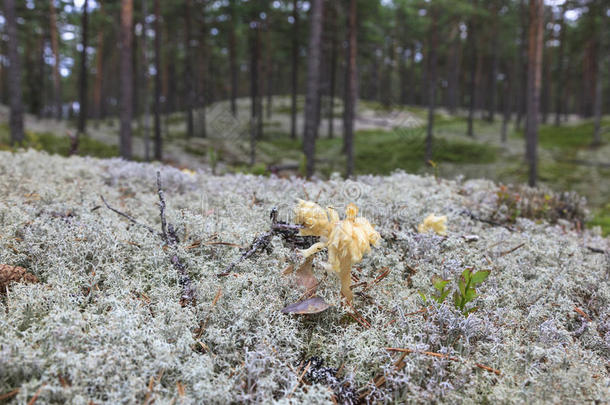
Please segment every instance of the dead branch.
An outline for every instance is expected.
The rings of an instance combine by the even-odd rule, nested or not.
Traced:
[[[166,205],[160,175],[160,171],[157,171],[157,191],[159,198],[159,205],[161,221],[161,233],[156,232],[153,228],[136,220],[135,218],[119,210],[114,208],[107,203],[103,196],[100,196],[103,202],[108,209],[125,218],[131,222],[146,229],[150,232],[160,237],[167,248],[171,249],[170,257],[170,262],[179,274],[179,281],[182,291],[180,302],[182,306],[193,303],[195,298],[195,289],[189,276],[186,267],[178,255],[176,251],[179,241],[175,228],[172,224],[167,222],[165,213]]]
[[[488,224],[494,226],[499,226],[503,227],[512,232],[516,231],[515,230],[514,228],[508,225],[502,223],[487,219],[476,216],[475,214],[468,210],[463,210],[462,214],[467,216],[474,220]]]
[[[222,273],[217,273],[218,278],[228,275],[236,265],[258,253],[265,251],[270,255],[271,249],[270,243],[274,236],[281,236],[284,243],[288,245],[292,248],[307,248],[317,241],[318,238],[309,236],[300,236],[299,232],[302,226],[297,224],[291,224],[277,220],[277,208],[273,207],[270,214],[271,223],[270,230],[261,235],[257,236],[247,249],[245,249],[240,257],[235,261],[228,265]]]
[[[182,294],[180,302],[182,306],[186,306],[187,304],[194,303],[195,295],[195,290],[185,265],[183,264],[176,251],[179,240],[174,227],[171,223],[167,223],[165,213],[166,205],[160,177],[160,171],[157,171],[157,187],[158,191],[162,233],[162,237],[166,245],[173,250],[170,261],[179,274],[179,282],[182,288]]]
[[[587,246],[587,249],[594,253],[604,254],[608,253],[605,250],[591,246]]]
[[[108,209],[123,217],[127,219],[131,222],[146,229],[150,232],[154,234],[157,232],[151,227],[138,221],[134,218],[129,215],[114,208],[108,204],[104,197],[100,195],[101,199],[105,205]]]
[[[510,254],[524,246],[525,246],[525,243],[521,243],[515,247],[508,250],[500,253],[499,256],[500,257]]]

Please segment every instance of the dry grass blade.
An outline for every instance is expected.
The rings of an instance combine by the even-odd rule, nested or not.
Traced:
[[[38,398],[42,390],[46,385],[46,381],[45,383],[43,383],[35,393],[28,403],[28,405],[34,405]]]
[[[297,381],[297,382],[291,391],[287,396],[289,399],[301,383],[304,376],[307,372],[309,369],[311,365],[311,362],[308,362],[307,364],[300,375]]]
[[[383,374],[373,378],[373,379],[369,385],[373,385],[377,388],[382,387],[386,382],[386,376]],[[394,363],[394,368],[396,372],[403,368],[406,364],[404,360],[408,353],[403,353],[399,359]],[[359,396],[359,400],[362,401],[371,393],[371,389],[364,392]]]
[[[348,312],[348,315],[358,322],[360,324],[367,329],[371,327],[371,324],[363,316],[359,314],[349,301],[347,301],[347,305],[350,307],[353,312]]]
[[[386,348],[386,350],[396,352],[402,352],[405,354],[416,353],[438,358],[443,358],[449,360],[458,362],[461,361],[459,358],[445,354],[427,351],[417,351],[412,349],[404,348]],[[475,366],[486,371],[491,372],[497,375],[501,375],[501,371],[485,365],[478,363],[474,363]]]
[[[592,320],[583,310],[577,307],[574,307],[574,311],[576,312],[583,317],[586,321],[591,322]]]
[[[0,401],[8,400],[9,399],[17,395],[20,391],[20,389],[18,388],[16,389],[8,392],[4,394],[0,395]]]
[[[177,388],[178,396],[182,398],[183,397],[186,395],[186,390],[185,386],[182,382],[178,381],[176,384]]]
[[[515,247],[506,251],[500,253],[499,256],[500,257],[510,254],[524,246],[525,246],[525,243],[521,243]]]
[[[385,270],[368,285],[362,290],[363,292],[367,290],[376,285],[385,278],[386,278],[391,271],[391,268],[387,267],[382,268]]]

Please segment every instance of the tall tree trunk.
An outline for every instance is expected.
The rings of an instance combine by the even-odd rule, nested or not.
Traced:
[[[208,83],[207,78],[208,74],[208,70],[206,62],[209,60],[209,49],[207,39],[209,29],[205,24],[201,24],[200,29],[200,50],[197,54],[197,64],[199,67],[199,77],[198,100],[197,104],[199,108],[198,123],[199,130],[197,136],[204,138],[207,137],[207,114],[206,109],[208,98],[206,93],[208,89]]]
[[[449,57],[448,90],[448,109],[451,114],[454,114],[457,108],[458,102],[458,92],[460,73],[460,66],[461,42],[459,26],[459,20],[453,27],[451,32],[452,42],[449,52]]]
[[[555,126],[559,126],[561,122],[562,107],[565,96],[565,87],[564,79],[565,75],[563,70],[565,47],[566,35],[565,12],[567,7],[566,3],[562,6],[559,24],[560,28],[559,45],[557,56],[557,63],[555,81],[556,85],[555,90],[555,117],[554,122]]]
[[[42,105],[42,95],[44,91],[44,82],[41,77],[40,69],[41,63],[41,52],[42,38],[38,33],[31,29],[33,27],[24,26],[25,36],[26,42],[24,56],[25,63],[21,65],[25,75],[25,83],[27,91],[23,94],[27,97],[24,98],[25,104],[32,113],[39,115]]]
[[[527,97],[527,86],[528,64],[527,58],[528,52],[527,30],[528,24],[528,19],[527,8],[525,0],[520,0],[521,34],[520,49],[521,47],[520,58],[521,73],[519,101],[517,104],[517,110],[516,129],[521,130],[521,123],[526,111]]]
[[[476,96],[477,94],[477,88],[476,76],[478,64],[478,56],[475,32],[475,17],[472,16],[468,25],[468,42],[471,53],[470,58],[470,74],[469,97],[469,106],[467,130],[467,135],[474,138],[474,118],[475,108],[477,104]],[[474,0],[474,6],[477,7],[477,0]]]
[[[121,49],[120,72],[120,154],[125,159],[132,159],[132,142],[131,123],[133,115],[133,74],[132,45],[133,0],[121,0]]]
[[[235,31],[237,23],[236,18],[235,0],[229,0],[229,13],[230,17],[229,34],[229,58],[231,81],[231,111],[233,116],[237,118],[237,106],[238,84],[238,73],[236,49],[236,36]]]
[[[265,34],[266,50],[265,48],[266,56],[265,65],[266,87],[267,98],[266,109],[266,115],[269,120],[272,118],[272,106],[273,84],[273,58],[271,38],[270,15],[267,18],[267,24]]]
[[[53,116],[57,119],[61,119],[62,115],[61,78],[59,70],[60,57],[59,50],[59,42],[57,28],[57,16],[54,1],[56,0],[49,0],[50,22],[50,26],[51,46],[54,60],[53,67],[54,101]]]
[[[148,70],[149,66],[148,57],[148,38],[147,34],[148,30],[148,25],[147,21],[148,13],[148,0],[141,0],[142,18],[143,28],[141,46],[141,71],[142,93],[141,91],[143,109],[144,115],[143,132],[145,151],[145,160],[150,161],[150,114],[149,91],[149,79]]]
[[[490,122],[494,122],[495,118],[497,100],[496,102],[498,63],[499,56],[498,55],[500,45],[497,30],[499,23],[498,12],[495,6],[493,8],[493,19],[491,35],[492,35],[492,54],[491,69],[489,73],[489,87],[488,96],[489,94],[487,121]]]
[[[307,87],[306,89],[305,112],[305,126],[303,147],[306,160],[306,175],[308,179],[314,174],[315,166],[315,142],[317,137],[318,127],[317,116],[320,68],[321,56],[322,16],[323,8],[323,0],[312,0],[311,20],[308,51]]]
[[[343,129],[344,149],[346,153],[347,167],[346,174],[348,178],[354,174],[354,124],[357,96],[357,83],[358,77],[356,68],[357,46],[357,29],[356,25],[357,11],[357,0],[350,0],[348,14],[348,41],[345,91],[344,106]]]
[[[255,150],[257,137],[258,139],[260,135],[258,122],[260,115],[258,110],[260,105],[259,100],[259,95],[260,53],[260,36],[261,22],[256,12],[254,11],[251,26],[254,25],[251,31],[251,44],[250,46],[251,54],[250,73],[251,77],[250,81],[251,91],[251,109],[250,132],[250,165],[254,165],[256,157]]]
[[[506,144],[507,140],[508,125],[511,117],[513,107],[514,91],[515,87],[514,83],[517,76],[517,66],[516,59],[512,61],[507,61],[505,69],[506,73],[503,86],[504,97],[503,106],[503,115],[501,131],[501,140],[502,144]]]
[[[406,83],[409,89],[407,103],[410,105],[415,105],[416,101],[415,82],[415,77],[416,73],[415,68],[416,63],[415,60],[415,55],[416,51],[415,46],[412,45],[410,49],[409,65],[407,68],[407,76]]]
[[[369,95],[369,99],[376,101],[380,101],[380,85],[379,63],[380,53],[382,53],[377,44],[373,44],[373,59],[371,71],[371,76],[369,82],[369,90],[368,88]]]
[[[335,109],[334,106],[336,82],[336,75],[338,55],[337,48],[337,26],[336,22],[337,16],[337,7],[335,3],[330,2],[330,7],[329,12],[331,13],[330,22],[331,27],[330,30],[331,51],[330,60],[329,96],[328,138],[334,138],[334,113]]]
[[[93,93],[93,113],[95,118],[98,119],[102,118],[102,93],[103,87],[102,87],[104,72],[104,29],[103,21],[104,17],[103,2],[100,2],[100,19],[101,23],[97,33],[96,69]]]
[[[299,49],[299,15],[298,2],[297,0],[293,0],[293,27],[292,50],[292,80],[291,103],[291,138],[296,140],[297,134],[297,104],[298,82],[298,71]]]
[[[194,93],[192,61],[192,48],[191,25],[191,17],[192,7],[191,0],[185,0],[184,8],[185,36],[185,63],[184,78],[186,84],[184,88],[185,92],[184,97],[186,110],[187,132],[187,138],[193,137],[194,133],[194,120],[193,111],[195,94]]]
[[[543,0],[530,0],[529,9],[530,20],[529,29],[528,63],[527,86],[527,106],[526,129],[526,160],[529,166],[528,184],[535,187],[537,179],[537,157],[538,129],[540,98],[541,82],[541,73],[543,37],[544,5]]]
[[[608,73],[608,68],[604,69],[604,64],[608,58],[607,47],[607,40],[606,36],[607,30],[608,16],[606,7],[600,7],[600,21],[598,29],[597,75],[595,85],[594,114],[594,124],[593,145],[598,146],[602,144],[601,131],[602,103],[603,93],[603,78],[604,72]]]
[[[548,122],[548,118],[550,110],[551,90],[551,85],[552,81],[550,65],[551,57],[551,51],[549,47],[545,49],[543,45],[543,60],[542,64],[543,74],[541,100],[541,111],[542,123],[545,124]],[[543,36],[544,39],[544,33]]]
[[[437,51],[438,35],[437,24],[438,18],[437,11],[434,6],[431,6],[431,22],[430,33],[428,67],[429,72],[428,85],[428,119],[425,154],[425,161],[427,162],[432,160],[432,156],[434,121],[434,117],[436,102],[437,69]]]
[[[87,57],[88,35],[88,0],[85,0],[83,6],[83,11],[81,23],[82,24],[81,28],[82,42],[80,74],[79,95],[79,108],[78,135],[85,134],[86,130],[87,108]]]
[[[402,52],[400,53],[398,61],[399,65],[399,78],[400,94],[399,99],[401,105],[406,105],[408,97],[407,94],[407,84],[408,76],[406,54],[406,50],[403,48]]]
[[[24,139],[23,109],[21,87],[21,75],[18,51],[18,40],[16,23],[15,0],[4,0],[4,7],[6,30],[8,37],[8,52],[9,66],[7,71],[10,103],[10,122],[11,144],[16,144],[21,143]]]
[[[155,14],[154,25],[155,37],[154,41],[155,55],[155,78],[154,82],[155,86],[154,91],[154,119],[155,141],[155,160],[162,161],[162,145],[161,122],[161,35],[160,12],[160,0],[155,0]]]

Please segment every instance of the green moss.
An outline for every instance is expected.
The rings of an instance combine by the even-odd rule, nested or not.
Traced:
[[[610,202],[596,212],[595,212],[592,220],[587,223],[587,227],[600,226],[602,229],[602,235],[606,236],[610,235]]]
[[[548,125],[542,125],[539,129],[539,143],[541,147],[548,148],[558,148],[565,152],[574,151],[578,149],[589,147],[593,141],[594,125],[594,120],[589,120],[576,125],[564,125],[560,126]],[[610,134],[606,133],[602,135],[602,142],[610,142]],[[610,125],[610,118],[604,118],[602,121],[602,127],[606,127]],[[518,131],[514,134],[523,139],[523,131]]]
[[[244,165],[237,166],[233,168],[233,173],[241,173],[257,175],[262,176],[267,176],[270,174],[268,170],[266,165],[262,163],[259,163],[252,166]]]
[[[425,135],[421,129],[417,128],[411,130],[403,131],[382,132],[376,131],[359,132],[356,137],[355,147],[356,159],[356,169],[358,173],[366,173],[387,174],[396,169],[403,169],[410,172],[416,172],[424,166],[425,144]],[[449,140],[437,137],[433,142],[433,153],[432,160],[438,163],[446,162],[459,163],[491,163],[495,161],[497,154],[497,150],[490,146],[478,143],[456,140]]]
[[[357,132],[355,139],[355,156],[356,172],[360,174],[387,174],[397,169],[402,169],[409,172],[416,172],[424,167],[425,143],[425,135],[420,127],[406,130],[394,131],[367,130]],[[497,149],[488,145],[466,141],[437,138],[433,144],[433,160],[438,163],[448,162],[455,163],[493,163],[497,156]],[[342,138],[319,138],[316,144],[317,157],[321,162],[319,168],[325,174],[328,170],[343,170],[343,158],[341,153],[342,143]],[[282,136],[276,135],[258,144],[267,150],[265,143],[273,145],[281,155],[301,149],[301,140],[291,140],[287,135]],[[333,163],[342,163],[337,166]]]
[[[25,136],[25,140],[20,146],[63,156],[68,156],[70,151],[70,140],[67,136],[62,138],[51,133],[37,133],[30,131],[26,131]],[[79,155],[84,156],[90,156],[102,158],[114,157],[119,155],[118,147],[114,145],[108,145],[88,137],[81,137],[79,141]],[[0,149],[7,150],[11,150],[10,143],[10,135],[6,124],[0,124]]]

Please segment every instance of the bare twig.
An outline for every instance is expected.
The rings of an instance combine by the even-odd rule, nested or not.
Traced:
[[[294,392],[301,383],[304,376],[307,372],[309,369],[311,365],[311,360],[310,363],[309,361],[300,375],[297,381],[297,382],[291,391],[287,396],[287,398],[290,398]]]
[[[575,306],[574,309],[575,313],[576,312],[584,318],[587,322],[591,322],[592,321],[590,317],[581,309]]]
[[[16,389],[0,395],[0,401],[8,400],[9,399],[17,395],[20,391],[20,389],[18,388]]]
[[[28,403],[28,405],[34,405],[38,398],[42,390],[46,385],[46,382],[44,382],[35,393]]]
[[[317,241],[315,237],[301,236],[297,233],[304,227],[302,225],[285,223],[277,220],[277,209],[273,208],[270,214],[271,226],[269,231],[261,235],[257,236],[247,249],[242,254],[237,260],[228,265],[222,273],[217,273],[217,276],[220,277],[228,275],[236,265],[258,253],[265,251],[270,252],[270,243],[274,236],[281,236],[284,242],[288,244],[292,247],[296,247],[307,248]]]
[[[160,171],[157,171],[157,184],[159,200],[160,216],[161,220],[162,236],[167,246],[173,246],[177,244],[179,240],[172,225],[167,223],[165,212],[166,206],[163,189],[161,184]]]
[[[218,276],[225,276],[229,274],[236,265],[249,258],[256,253],[260,251],[266,250],[274,234],[271,230],[257,237],[252,243],[248,249],[243,252],[239,259],[238,259],[225,268],[224,272],[216,274]]]
[[[184,264],[176,253],[176,249],[179,242],[179,239],[176,233],[175,228],[171,223],[167,223],[165,214],[166,204],[162,187],[160,172],[157,170],[157,190],[159,198],[159,203],[162,233],[158,233],[151,227],[141,223],[134,218],[110,206],[106,201],[102,195],[101,198],[107,208],[119,215],[129,220],[129,221],[146,229],[150,232],[159,236],[163,241],[164,245],[171,249],[170,262],[177,271],[179,275],[179,282],[182,288],[182,293],[180,301],[181,305],[184,306],[194,302],[195,292],[192,282]]]
[[[501,226],[507,229],[512,232],[516,231],[515,230],[514,228],[508,225],[502,223],[487,219],[479,217],[474,214],[471,211],[465,210],[461,213],[463,214],[470,217],[472,219],[481,222],[486,223],[493,226]]]
[[[590,246],[587,246],[587,249],[594,253],[605,254],[608,252],[602,249]]]
[[[146,229],[150,232],[154,234],[158,233],[151,227],[138,221],[134,218],[131,216],[116,209],[109,205],[103,196],[100,196],[102,201],[108,209],[123,217],[127,219],[131,222]]]
[[[185,266],[175,251],[176,248],[179,242],[179,239],[172,224],[167,222],[165,214],[166,205],[161,180],[160,171],[157,171],[157,184],[162,231],[161,235],[166,245],[174,250],[173,254],[171,256],[170,261],[179,274],[179,282],[182,288],[181,305],[184,306],[194,302],[195,295],[195,291]]]
[[[515,247],[508,250],[500,253],[499,256],[500,257],[507,255],[514,252],[515,251],[524,246],[525,246],[525,243],[521,243]]]

